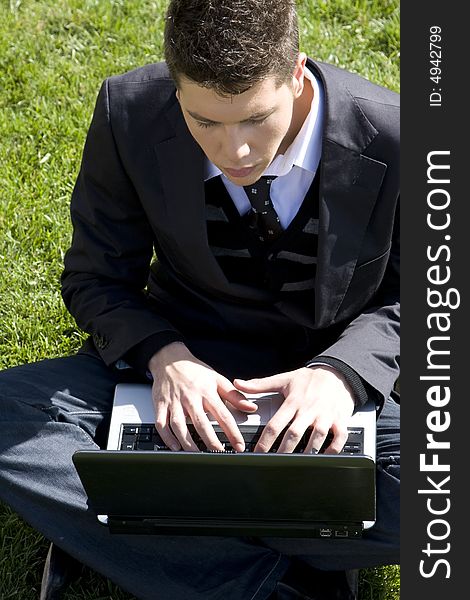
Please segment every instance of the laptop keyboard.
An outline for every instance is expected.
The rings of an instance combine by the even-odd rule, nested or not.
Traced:
[[[135,450],[142,451],[167,451],[171,450],[164,443],[153,424],[127,424],[122,426],[122,432],[120,450],[131,451]],[[199,450],[203,452],[220,453],[236,453],[223,430],[215,424],[214,429],[225,450],[221,451],[208,450],[204,442],[200,437],[192,424],[188,424],[188,429]],[[360,427],[348,428],[348,438],[341,452],[343,454],[364,454],[364,429]],[[245,442],[245,452],[252,452],[262,432],[264,426],[245,426],[241,432]],[[311,434],[311,427],[304,434],[294,451],[299,453],[304,451]],[[269,452],[276,452],[281,442],[284,432],[282,432],[273,445]],[[320,453],[328,446],[332,438],[331,432],[327,437],[321,449]]]

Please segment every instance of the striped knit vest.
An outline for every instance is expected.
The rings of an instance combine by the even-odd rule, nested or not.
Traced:
[[[315,179],[307,193],[298,212],[288,227],[274,242],[261,242],[255,232],[248,227],[247,218],[240,216],[220,178],[216,177],[207,181],[205,185],[207,233],[209,245],[223,272],[230,282],[256,287],[272,292],[274,301],[282,300],[290,302],[310,311],[314,310],[314,290],[317,258],[319,213],[318,208],[318,169]]]

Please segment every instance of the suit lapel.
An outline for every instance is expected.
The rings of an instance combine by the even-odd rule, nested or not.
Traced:
[[[321,173],[320,202],[319,252],[317,268],[316,309],[316,325],[321,327],[332,323],[337,315],[356,266],[366,230],[386,168],[386,165],[344,148],[339,148],[329,140],[325,140],[323,148],[323,164]]]
[[[387,166],[362,154],[378,132],[367,119],[342,80],[340,71],[336,69],[330,74],[331,66],[308,62],[322,79],[326,100],[325,121],[323,138],[320,180],[320,199],[319,252],[317,268],[315,323],[318,328],[330,325],[335,320],[355,269],[365,234]]]

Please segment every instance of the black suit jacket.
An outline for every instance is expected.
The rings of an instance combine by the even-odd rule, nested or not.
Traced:
[[[193,305],[206,312],[215,311],[229,323],[249,322],[273,301],[267,292],[227,281],[207,243],[204,211],[203,154],[187,129],[165,63],[151,65],[106,80],[101,88],[85,146],[82,165],[72,197],[71,212],[74,229],[71,248],[67,251],[62,279],[64,301],[80,327],[89,332],[103,360],[110,365],[144,343],[155,343],[155,349],[183,334],[152,300],[152,296],[170,299],[179,291],[193,297]],[[315,309],[309,314],[301,313],[287,303],[276,303],[276,313],[318,332],[318,346],[313,351],[345,362],[386,399],[398,375],[399,349],[399,219],[397,210],[399,194],[399,96],[360,77],[329,65],[311,61],[307,64],[323,82],[326,104],[320,179],[320,217]],[[160,266],[149,279],[149,269],[154,249]],[[143,290],[147,284],[150,295]]]

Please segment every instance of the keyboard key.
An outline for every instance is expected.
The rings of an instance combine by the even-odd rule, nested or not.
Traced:
[[[149,451],[153,451],[155,446],[153,442],[149,441],[145,442],[137,441],[135,448],[136,450]]]
[[[123,433],[124,435],[129,434],[134,434],[138,433],[139,429],[138,426],[124,426],[123,429]]]
[[[350,446],[346,445],[342,450],[342,453],[358,454],[360,453],[360,449],[358,447]]]
[[[125,434],[127,435],[123,435],[122,438],[121,442],[124,443],[129,443],[133,444],[136,441],[137,437],[136,435],[131,435]]]

